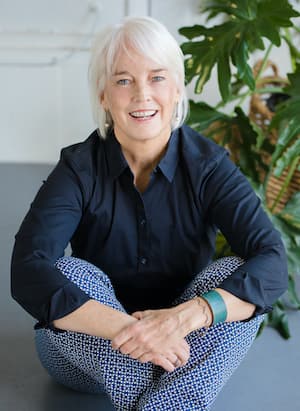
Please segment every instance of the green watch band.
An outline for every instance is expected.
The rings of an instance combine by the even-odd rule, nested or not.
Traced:
[[[225,303],[221,295],[216,291],[212,290],[202,295],[201,297],[206,300],[208,304],[209,304],[212,311],[213,317],[213,325],[220,323],[225,322],[227,317],[227,311]]]

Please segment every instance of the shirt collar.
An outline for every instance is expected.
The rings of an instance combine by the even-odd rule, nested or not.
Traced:
[[[158,165],[158,167],[164,175],[168,180],[171,183],[173,179],[175,174],[176,168],[178,161],[178,154],[179,134],[179,130],[177,129],[172,132],[172,133],[169,140],[167,150],[164,156]]]
[[[107,156],[109,174],[114,179],[120,176],[127,167],[128,169],[128,164],[122,152],[120,144],[116,138],[113,131],[106,137],[105,143]],[[179,133],[177,128],[171,135],[168,144],[167,150],[164,156],[158,164],[157,169],[160,169],[163,174],[171,183],[173,179],[178,161],[178,153]]]

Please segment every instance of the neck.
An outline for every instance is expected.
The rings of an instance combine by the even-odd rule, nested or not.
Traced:
[[[135,140],[123,138],[119,138],[117,134],[116,137],[120,144],[124,155],[129,165],[133,172],[136,171],[137,173],[146,169],[152,171],[156,166],[165,153],[167,148],[170,137],[171,131],[168,135],[163,138],[158,138],[143,140]]]
[[[149,182],[151,173],[164,155],[167,149],[169,138],[170,140],[170,134],[164,138],[158,138],[143,140],[136,140],[120,138],[116,135],[117,139],[121,145],[122,151],[134,176],[134,183],[141,192],[145,190]]]
[[[138,174],[142,172],[147,171],[151,172],[157,165],[165,153],[167,148],[167,143],[162,146],[156,147],[146,147],[146,145],[138,145],[133,149],[132,147],[128,148],[122,146],[122,150],[125,157],[128,163],[134,174]]]

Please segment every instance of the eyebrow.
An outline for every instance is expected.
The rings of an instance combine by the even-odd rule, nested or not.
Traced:
[[[126,71],[119,71],[114,73],[113,72],[113,76],[127,75],[131,75],[130,72]],[[157,73],[165,71],[167,71],[167,69],[165,68],[156,68],[158,69],[153,69],[149,71],[152,73]]]

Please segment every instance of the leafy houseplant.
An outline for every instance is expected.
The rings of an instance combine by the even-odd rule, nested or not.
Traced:
[[[198,25],[179,29],[180,33],[188,39],[181,46],[186,58],[185,62],[187,83],[195,81],[194,92],[200,94],[205,84],[210,79],[213,68],[217,68],[218,83],[221,99],[215,106],[210,106],[202,101],[190,101],[190,114],[188,122],[195,129],[228,148],[234,160],[248,178],[261,200],[264,207],[276,227],[281,233],[287,251],[289,271],[289,285],[287,297],[281,298],[275,303],[273,312],[268,315],[263,325],[269,324],[277,329],[285,339],[290,337],[287,314],[288,308],[300,309],[300,300],[296,291],[295,282],[296,274],[300,272],[300,83],[300,54],[295,43],[300,30],[292,19],[300,15],[288,0],[216,0],[206,1],[203,11],[208,13],[207,19],[211,20],[217,16],[223,18],[222,23],[209,27]],[[268,78],[265,74],[272,48],[280,46],[284,42],[289,46],[292,71],[286,78],[280,78],[277,73]],[[252,104],[255,98],[260,98],[269,114],[261,123],[256,115],[243,109],[248,98]],[[229,245],[220,233],[217,239],[217,256],[229,254]],[[262,55],[261,62],[257,65],[255,70],[249,65],[250,57],[259,51]],[[270,201],[270,192],[274,178],[280,188]]]

